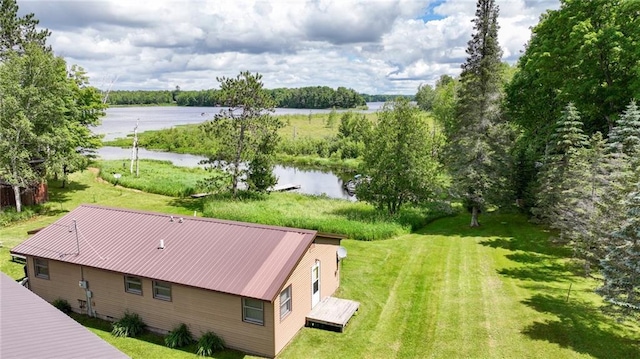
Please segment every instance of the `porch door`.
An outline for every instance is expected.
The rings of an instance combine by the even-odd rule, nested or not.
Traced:
[[[320,263],[318,260],[312,267],[311,273],[312,287],[312,308],[319,303],[320,299]]]

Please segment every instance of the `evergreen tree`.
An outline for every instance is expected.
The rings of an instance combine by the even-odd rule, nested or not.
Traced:
[[[566,174],[575,150],[588,145],[588,137],[583,133],[582,124],[579,113],[573,104],[569,103],[566,107],[561,118],[556,122],[556,126],[550,142],[547,146],[547,153],[544,158],[541,168],[538,174],[537,196],[535,205],[532,212],[538,221],[549,224],[553,223],[558,215],[557,211],[557,207],[563,192],[567,187]]]
[[[635,101],[631,101],[624,112],[617,121],[615,125],[610,132],[609,137],[610,147],[612,151],[624,154],[629,160],[633,170],[637,169],[640,164],[640,110]]]
[[[468,44],[467,52],[468,57],[462,68],[455,120],[451,127],[449,151],[449,162],[457,189],[471,213],[471,227],[479,226],[478,217],[487,200],[491,198],[493,189],[505,182],[500,180],[501,175],[497,170],[499,162],[494,155],[506,151],[498,151],[493,147],[504,142],[493,137],[504,134],[504,131],[495,131],[500,119],[501,87],[501,50],[498,43],[498,8],[493,0],[478,0],[475,19],[473,20],[475,32]]]
[[[624,204],[626,209],[626,220],[609,239],[607,247],[608,252],[602,263],[604,281],[603,286],[597,289],[597,293],[604,297],[608,304],[605,309],[612,314],[640,318],[640,312],[640,193],[640,183],[637,183],[635,191],[630,194]]]
[[[42,30],[36,30],[36,26],[39,24],[39,20],[35,19],[33,12],[22,17],[17,16],[19,8],[15,0],[0,0],[0,61],[4,61],[10,52],[15,52],[22,54],[25,52],[27,44],[34,44],[48,51],[50,50],[46,45],[46,40],[51,33],[46,29]]]

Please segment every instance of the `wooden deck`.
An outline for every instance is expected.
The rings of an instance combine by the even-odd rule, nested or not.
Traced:
[[[301,185],[297,184],[281,184],[283,185],[278,184],[274,186],[270,188],[269,187],[269,191],[273,192],[288,191],[301,188]]]
[[[307,316],[306,321],[306,326],[316,328],[326,329],[341,332],[343,332],[346,325],[353,315],[358,311],[360,303],[350,300],[331,297],[327,297],[317,304]]]

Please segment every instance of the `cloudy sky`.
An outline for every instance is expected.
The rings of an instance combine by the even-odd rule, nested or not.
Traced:
[[[113,89],[173,89],[177,84],[184,90],[197,90],[218,87],[216,76],[234,76],[245,70],[261,73],[266,88],[312,86],[349,87],[359,92],[373,94],[414,94],[420,83],[433,84],[441,74],[458,75],[465,58],[466,44],[472,33],[472,19],[475,12],[475,0],[176,0],[65,0],[17,0],[21,14],[32,12],[52,34],[49,41],[57,55],[63,56],[69,64],[78,64],[87,70],[93,85],[106,89],[115,78]],[[537,23],[540,15],[548,9],[558,9],[560,0],[495,0],[500,8],[500,25],[499,40],[504,52],[503,59],[511,63],[516,61],[530,36],[530,27]]]

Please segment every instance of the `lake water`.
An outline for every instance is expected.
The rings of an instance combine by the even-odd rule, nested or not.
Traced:
[[[200,123],[212,119],[215,114],[219,113],[222,108],[218,107],[208,107],[146,106],[144,107],[116,107],[107,109],[106,115],[102,120],[102,124],[94,128],[94,132],[105,135],[104,140],[111,140],[132,134],[137,120],[139,120],[138,132],[170,128],[178,125],[182,125]],[[318,110],[278,108],[274,111],[276,115],[330,113],[332,110],[322,109]],[[374,112],[380,109],[384,102],[372,102],[367,104],[368,110],[358,112]]]
[[[106,139],[114,139],[132,134],[136,121],[139,120],[138,132],[174,127],[172,126],[199,123],[212,118],[221,109],[214,107],[120,107],[118,108],[109,108],[106,115],[102,120],[102,124],[94,128],[95,133],[104,134]],[[299,169],[294,167],[282,166],[275,166],[274,173],[278,179],[278,184],[294,184],[302,186],[297,192],[315,195],[326,195],[333,198],[356,200],[344,188],[343,184],[351,178],[351,174],[339,175],[329,171]],[[178,166],[195,167],[205,157],[167,152],[151,151],[141,148],[138,153],[140,159],[148,159],[167,160]],[[105,160],[123,159],[123,163],[131,157],[130,149],[111,147],[103,147],[96,153]],[[328,113],[332,110],[286,109],[276,109],[276,114],[295,114]],[[376,112],[384,103],[367,103],[369,109],[361,112]]]

